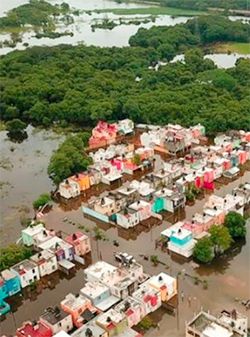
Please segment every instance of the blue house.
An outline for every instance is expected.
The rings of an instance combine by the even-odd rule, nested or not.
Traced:
[[[18,275],[17,275],[11,271],[6,269],[7,270],[2,271],[1,276],[5,286],[5,290],[7,294],[7,298],[8,297],[12,296],[21,291],[20,279]]]

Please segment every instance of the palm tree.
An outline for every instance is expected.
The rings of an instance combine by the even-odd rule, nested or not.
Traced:
[[[95,226],[93,230],[93,236],[96,241],[96,247],[98,260],[100,258],[99,247],[99,241],[105,241],[106,239],[106,237],[103,231],[97,226]]]

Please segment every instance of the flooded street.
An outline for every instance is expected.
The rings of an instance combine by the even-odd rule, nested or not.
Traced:
[[[147,273],[155,274],[162,270],[174,275],[183,270],[188,274],[208,281],[208,289],[204,290],[201,284],[196,286],[192,277],[179,277],[179,287],[185,294],[184,302],[180,303],[179,318],[179,331],[177,317],[171,316],[160,309],[153,317],[160,323],[160,330],[148,332],[147,337],[166,337],[166,331],[170,337],[179,337],[183,336],[185,321],[191,318],[194,312],[198,311],[201,306],[205,309],[212,309],[215,313],[223,309],[229,309],[236,308],[241,311],[245,311],[244,307],[234,299],[246,299],[250,297],[250,288],[249,284],[250,276],[249,264],[250,256],[250,223],[248,229],[246,243],[239,244],[231,251],[229,255],[217,260],[214,264],[208,267],[199,267],[191,262],[166,254],[159,249],[155,251],[155,240],[159,238],[160,232],[171,225],[165,220],[162,225],[153,227],[151,230],[141,226],[130,232],[98,222],[99,227],[103,229],[108,241],[99,241],[99,249],[103,260],[114,263],[113,251],[126,251],[134,255],[138,262],[142,263]],[[1,245],[15,241],[19,236],[21,228],[19,221],[20,214],[19,207],[28,206],[32,215],[32,201],[41,193],[51,190],[52,186],[46,172],[49,157],[52,151],[62,141],[63,137],[47,131],[37,131],[29,127],[29,138],[20,144],[14,144],[8,141],[3,141],[1,152],[6,164],[10,160],[12,165],[10,170],[1,168],[1,181],[8,181],[13,188],[6,186],[6,194],[2,196],[1,211]],[[8,314],[1,323],[2,333],[14,334],[15,328],[15,323],[18,327],[24,320],[37,318],[47,306],[57,304],[70,292],[77,293],[84,285],[83,272],[80,268],[72,279],[60,279],[57,273],[51,276],[51,287],[40,291],[36,295],[20,297],[16,300],[13,307],[14,315]],[[63,234],[71,233],[81,225],[90,230],[96,226],[96,222],[84,217],[78,203],[74,210],[66,211],[65,204],[62,208],[56,204],[51,212],[44,217],[47,227],[63,231]],[[236,186],[250,180],[250,172],[248,171],[238,180],[222,186],[215,193],[222,196],[229,192]],[[194,206],[186,207],[186,216],[189,220],[195,212],[200,212],[208,196],[204,199],[196,201]],[[151,262],[143,259],[141,255],[148,255],[157,254],[159,258],[166,266],[160,264],[156,267],[152,266]],[[97,261],[96,242],[92,238],[92,260]],[[191,307],[188,308],[187,296],[192,296]],[[113,244],[114,239],[118,240],[120,245],[117,249]],[[5,137],[5,133],[1,132],[2,141]],[[16,149],[11,153],[12,145]],[[4,193],[3,187],[0,193]],[[69,220],[65,222],[65,216]]]
[[[58,144],[63,141],[64,137],[56,134],[51,131],[41,130],[29,126],[27,130],[28,138],[19,144],[11,142],[6,135],[5,131],[0,132],[0,150],[1,154],[0,169],[0,194],[1,198],[0,217],[0,246],[6,245],[17,240],[21,229],[20,217],[26,216],[33,216],[32,202],[42,193],[50,192],[53,187],[47,173],[48,162],[53,150],[57,148]]]

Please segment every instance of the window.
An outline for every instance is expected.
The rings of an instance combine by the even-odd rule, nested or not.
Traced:
[[[62,323],[60,321],[59,324],[60,328],[62,325]]]
[[[33,274],[36,272],[35,269],[32,269]]]

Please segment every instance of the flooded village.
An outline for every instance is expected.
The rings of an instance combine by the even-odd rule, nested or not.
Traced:
[[[86,172],[79,172],[61,182],[56,190],[52,187],[46,172],[47,163],[42,152],[49,156],[62,138],[51,134],[43,139],[41,132],[35,133],[31,131],[27,140],[11,149],[9,141],[4,142],[5,163],[10,152],[14,154],[13,166],[7,170],[2,168],[5,180],[14,185],[2,187],[3,212],[5,227],[1,229],[1,245],[17,242],[33,249],[31,256],[1,273],[0,297],[1,303],[1,336],[86,336],[149,337],[214,336],[247,336],[250,298],[249,279],[250,234],[247,220],[245,238],[233,241],[230,247],[214,257],[210,263],[205,264],[193,257],[196,245],[212,235],[211,228],[223,227],[231,213],[248,218],[250,197],[250,133],[241,131],[218,135],[213,139],[208,139],[202,124],[187,128],[178,125],[135,125],[130,119],[111,124],[102,121],[94,128],[86,151],[93,161]],[[52,190],[53,202],[48,208],[41,208],[35,214],[32,207],[25,210],[24,205],[30,205],[36,196],[46,191]],[[19,219],[23,212],[33,219],[27,227],[21,226]],[[17,208],[17,200],[23,201]],[[25,164],[19,159],[26,157]],[[29,138],[33,139],[31,148]]]

